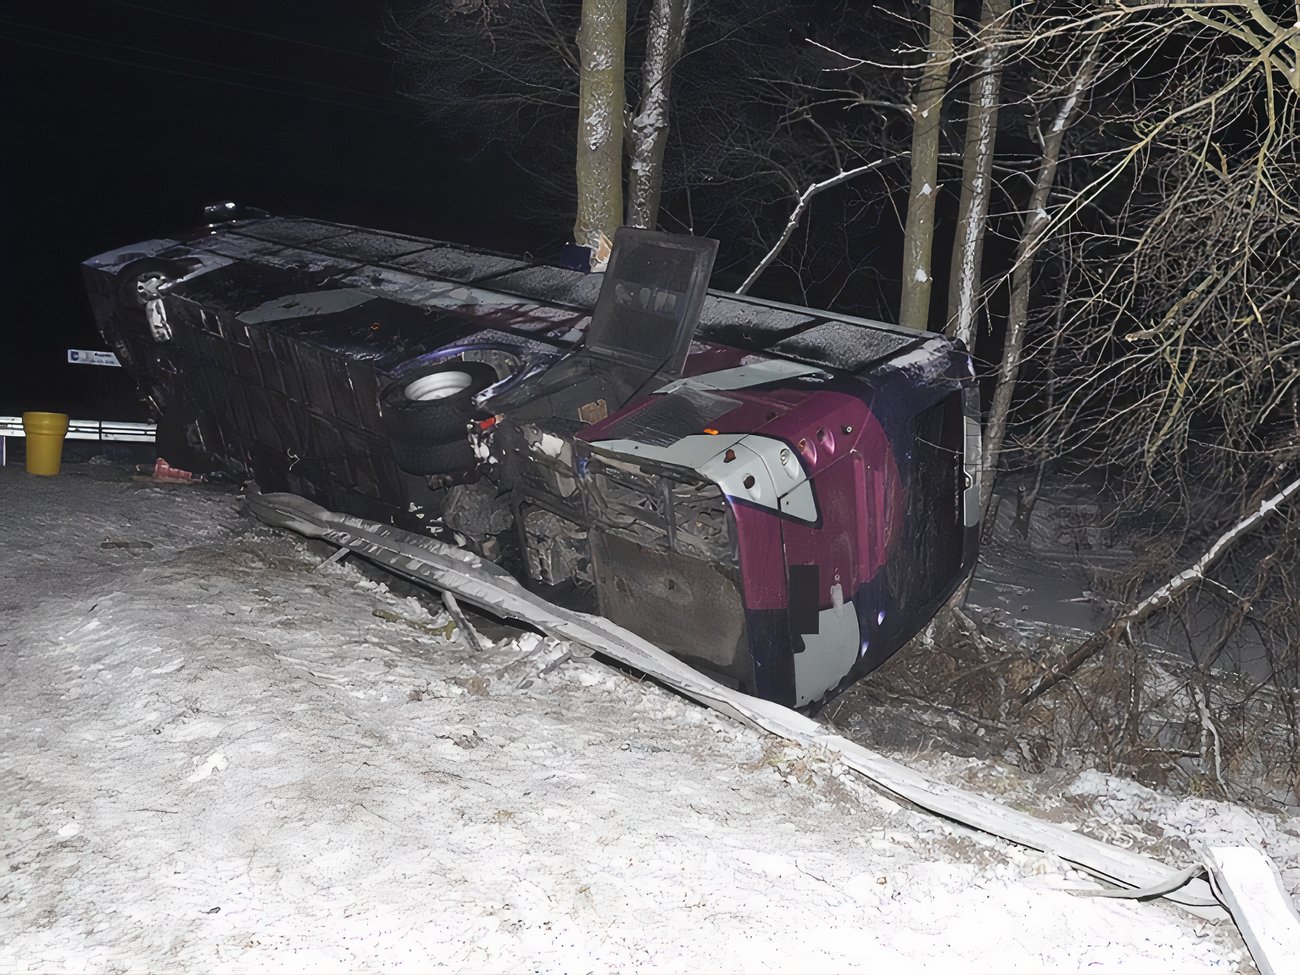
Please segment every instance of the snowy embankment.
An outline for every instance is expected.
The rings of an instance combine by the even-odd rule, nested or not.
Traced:
[[[53,480],[0,468],[0,970],[305,970],[370,968],[580,971],[615,968],[686,970],[1236,971],[1246,957],[1231,924],[1206,924],[1161,904],[1078,898],[1064,888],[1092,886],[1059,862],[949,826],[868,792],[821,757],[756,733],[584,657],[558,662],[567,649],[529,634],[501,639],[479,654],[417,600],[398,597],[345,564],[322,566],[299,540],[267,530],[239,513],[237,495],[201,487],[134,485],[104,466],[80,466]],[[1223,807],[1273,840],[1272,855],[1291,868],[1300,840],[1267,818]]]

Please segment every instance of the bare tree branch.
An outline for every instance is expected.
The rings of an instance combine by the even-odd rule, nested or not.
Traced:
[[[1106,628],[1082,643],[1064,661],[1038,680],[1020,695],[1020,704],[1028,704],[1073,674],[1083,663],[1115,641],[1120,635],[1171,603],[1193,584],[1204,578],[1206,570],[1212,565],[1244,535],[1274,514],[1285,501],[1300,490],[1300,479],[1292,481],[1272,496],[1261,502],[1259,506],[1217,538],[1195,563],[1173,577],[1135,605],[1116,616]]]

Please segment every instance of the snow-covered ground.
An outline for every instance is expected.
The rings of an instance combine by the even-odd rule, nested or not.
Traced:
[[[347,563],[326,565],[299,540],[264,528],[240,513],[237,493],[211,487],[138,484],[106,465],[75,465],[51,480],[0,467],[0,971],[643,970],[670,971],[1249,971],[1248,959],[1232,925],[1203,922],[1162,904],[1096,899],[1068,892],[1093,885],[1058,862],[951,826],[871,793],[826,759],[729,721],[531,634],[506,635],[479,653],[417,599],[397,596]],[[930,755],[931,766],[1082,828],[1178,839],[1170,853],[1208,841],[1258,844],[1283,866],[1290,891],[1300,889],[1300,827],[1229,804],[1173,799],[1092,772],[1058,784],[1059,795],[990,787],[996,768]]]

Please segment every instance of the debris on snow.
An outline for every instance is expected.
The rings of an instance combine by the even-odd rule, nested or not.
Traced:
[[[0,833],[0,969],[501,969],[652,968],[676,970],[1236,970],[1245,955],[1229,924],[1202,925],[1161,905],[1078,899],[1040,884],[1058,865],[915,813],[840,777],[834,761],[745,728],[586,658],[572,657],[523,688],[518,683],[572,649],[529,633],[491,640],[480,654],[438,632],[447,615],[368,579],[349,561],[315,572],[319,559],[298,542],[242,518],[232,493],[202,485],[189,491],[81,476],[73,465],[57,480],[0,468],[7,517],[0,521],[0,659],[5,667],[0,786],[6,826]],[[152,549],[99,548],[127,520]]]

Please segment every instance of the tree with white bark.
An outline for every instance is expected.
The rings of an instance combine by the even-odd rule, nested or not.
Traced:
[[[683,54],[694,0],[653,0],[648,22],[644,61],[640,76],[640,103],[631,117],[628,129],[630,146],[629,151],[628,198],[626,222],[628,226],[649,229],[657,228],[671,115],[670,111],[672,75]]]
[[[992,192],[993,168],[1001,93],[1003,50],[1000,42],[1009,28],[1011,0],[986,0],[982,5],[977,37],[982,48],[975,61],[970,97],[966,115],[961,191],[953,243],[946,332],[969,349],[974,349],[980,302],[983,294],[982,267],[985,235]]]
[[[954,0],[930,0],[924,63],[916,84],[911,106],[912,144],[910,159],[910,183],[902,247],[903,255],[899,323],[912,328],[927,329],[931,328],[930,305],[933,276],[932,254],[935,237],[935,212],[940,186],[938,175],[944,105],[947,94],[950,68],[953,58]]]
[[[1300,27],[1285,26],[1279,4],[1210,0],[1194,3],[1088,3],[1032,9],[984,3],[979,24],[949,50],[940,9],[916,35],[930,38],[923,57],[894,64],[897,71],[938,78],[937,60],[948,59],[949,80],[940,97],[917,81],[912,93],[928,92],[927,108],[958,117],[965,90],[965,146],[960,161],[939,142],[938,171],[963,173],[957,221],[938,227],[954,237],[947,328],[993,364],[984,450],[986,513],[996,472],[1008,465],[1056,463],[1088,462],[1112,473],[1122,516],[1140,518],[1159,511],[1169,542],[1163,562],[1148,557],[1132,592],[1154,586],[1149,597],[1134,596],[1072,659],[1080,662],[1193,592],[1226,602],[1220,629],[1198,653],[1197,667],[1216,660],[1234,627],[1250,627],[1267,650],[1279,685],[1294,688],[1300,677],[1300,587],[1293,572],[1300,554],[1294,514],[1286,514],[1287,475],[1300,460],[1300,221],[1296,73]],[[813,238],[814,202],[862,179],[887,181],[923,205],[901,261],[904,294],[917,269],[934,278],[922,240],[935,232],[924,189],[942,185],[910,154],[892,149],[873,158],[839,161],[792,192],[788,219],[741,286],[748,291],[800,235]],[[980,332],[980,309],[996,291],[1001,309],[992,331]],[[998,255],[991,267],[980,250],[991,229],[997,233]],[[881,56],[834,50],[841,66]],[[934,152],[929,133],[913,129],[912,147]],[[843,97],[842,85],[827,83],[823,98]],[[1044,679],[1026,697],[1041,694],[1058,681]],[[914,294],[911,323],[925,320]],[[1028,121],[1030,144],[1016,126]]]
[[[553,214],[555,201],[568,200],[575,214],[572,239],[595,253],[620,224],[652,228],[657,225],[667,162],[674,72],[684,55],[691,14],[691,0],[649,0],[629,6],[628,0],[584,0],[580,5],[556,0],[423,0],[398,7],[391,19],[390,44],[400,54],[412,94],[440,124],[451,125],[470,150],[481,151],[491,146],[505,151],[532,178],[536,212]],[[572,130],[576,151],[563,166],[559,141],[538,136]],[[645,44],[641,59],[629,59],[625,52],[634,43]]]
[[[984,446],[986,504],[998,469],[1089,461],[1117,474],[1125,511],[1157,510],[1199,490],[1217,498],[1217,512],[1166,518],[1187,542],[1169,557],[1193,559],[1199,544],[1223,531],[1296,454],[1300,342],[1295,336],[1297,273],[1296,29],[1285,25],[1281,5],[1254,0],[1142,3],[1086,0],[1032,6],[985,0],[977,10],[937,4],[914,24],[902,8],[879,7],[870,19],[848,9],[809,28],[783,17],[784,32],[750,27],[770,11],[721,0],[695,16],[680,0],[644,0],[628,17],[635,50],[645,32],[645,58],[629,58],[620,169],[627,192],[620,208],[604,193],[598,223],[660,224],[723,236],[732,258],[758,239],[739,289],[801,287],[805,302],[831,303],[809,295],[830,262],[838,263],[836,289],[853,274],[897,275],[888,290],[913,323],[945,328],[978,354],[990,400]],[[469,71],[479,98],[453,87],[481,127],[484,105],[528,126],[578,125],[578,5],[512,0],[508,9],[487,0],[441,0],[442,20],[473,25],[480,43],[449,54],[441,40],[426,52]],[[1255,607],[1294,604],[1279,558],[1260,558]],[[907,211],[884,240],[901,245],[888,261],[860,227],[887,219],[892,203]],[[571,170],[540,141],[529,142],[540,187]],[[608,189],[619,180],[605,155],[598,179]],[[1233,550],[1215,564],[1244,575]],[[694,58],[682,44],[689,20],[691,43],[708,54]],[[1287,633],[1284,615],[1268,611],[1269,626]],[[950,275],[934,273],[951,252]],[[871,260],[847,259],[855,245]],[[1277,544],[1296,546],[1289,528]]]
[[[577,202],[573,236],[574,242],[587,248],[590,254],[598,255],[622,220],[622,175],[624,116],[624,50],[626,39],[626,0],[583,0],[581,20],[577,36],[579,75],[578,125],[575,173]]]

